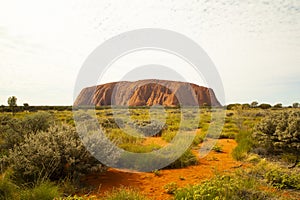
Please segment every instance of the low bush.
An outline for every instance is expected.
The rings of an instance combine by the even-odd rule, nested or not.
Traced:
[[[234,159],[238,160],[242,160],[247,157],[247,155],[252,149],[254,145],[254,142],[252,138],[252,134],[250,131],[242,130],[241,130],[235,137],[238,144],[234,150],[233,149],[232,155]]]
[[[300,111],[282,111],[280,112],[276,112],[266,117],[260,121],[255,128],[255,132],[254,132],[253,136],[258,142],[258,146],[266,149],[271,155],[275,153],[282,155],[283,154],[292,154],[297,157],[296,162],[300,159],[300,126]]]
[[[169,194],[174,194],[178,188],[178,186],[175,182],[171,182],[171,183],[166,184],[164,187],[166,193]]]
[[[20,192],[20,200],[52,200],[61,196],[61,192],[59,191],[59,187],[55,185],[56,184],[48,181],[46,181],[39,184],[32,188],[26,189]]]
[[[177,131],[173,131],[165,130],[167,131],[163,131],[162,136],[161,136],[163,140],[165,140],[167,142],[171,142],[178,132]]]
[[[189,150],[188,148],[188,150],[184,152],[185,153],[181,155],[183,156],[180,156],[177,160],[166,167],[167,168],[175,169],[178,168],[182,168],[193,165],[197,165],[198,163],[198,159],[193,153],[190,148]]]
[[[82,142],[73,128],[65,125],[61,126],[55,125],[48,129],[48,131],[40,131],[35,134],[30,134],[25,137],[23,142],[12,150],[11,149],[8,156],[3,158],[2,162],[7,164],[13,168],[16,176],[25,181],[36,181],[42,179],[58,180],[67,177],[71,177],[75,179],[91,170],[105,170],[106,168],[97,161],[86,149]],[[95,148],[105,148],[106,144],[105,141],[100,139],[91,137],[90,140],[95,146]],[[111,157],[106,159],[114,159],[114,152],[111,150]]]
[[[119,147],[127,151],[137,153],[144,153],[151,152],[155,150],[157,150],[161,148],[162,147],[156,144],[150,144],[146,146],[139,144],[134,144],[127,143],[119,145]]]
[[[222,131],[219,137],[219,139],[235,139],[236,133],[232,131]]]
[[[253,200],[260,200],[269,199],[271,196],[267,193],[258,189],[258,187],[256,184],[256,180],[248,177],[242,177],[239,175],[227,176],[229,175],[220,176],[218,175],[210,180],[205,181],[200,184],[191,186],[177,190],[175,193],[175,200],[213,200],[217,199],[228,200],[238,200],[242,199]]]
[[[100,124],[102,128],[106,129],[111,128],[109,129],[118,128],[124,128],[125,126],[124,121],[120,118],[116,118],[108,117],[106,118],[100,118]]]
[[[150,136],[161,136],[163,131],[167,129],[167,126],[161,122],[156,120],[153,120],[149,121],[146,120],[142,121],[136,121],[132,123],[129,123],[130,126],[135,129],[141,133],[145,136],[147,137]]]
[[[61,197],[53,199],[56,200],[99,200],[99,198],[94,197],[96,196],[91,196],[87,195],[83,196],[73,195],[74,196]]]
[[[11,149],[16,145],[23,141],[25,136],[29,134],[35,134],[39,131],[46,131],[50,126],[54,124],[54,119],[52,115],[48,113],[44,112],[38,112],[33,114],[27,115],[25,117],[21,118],[13,118],[9,116],[1,116],[0,119],[0,136],[2,140],[1,149],[3,151],[10,149]]]
[[[257,164],[255,163],[259,163],[261,159],[259,155],[255,154],[251,154],[251,152],[247,157],[246,161],[252,163]]]
[[[132,132],[129,133],[131,134],[127,134],[127,130],[113,129],[108,129],[110,130],[106,130],[106,134],[111,141],[117,141],[118,144],[136,144],[142,141],[144,139],[141,136],[136,133]]]
[[[198,145],[204,141],[204,135],[198,133],[198,135],[197,133],[193,141],[193,145],[197,146]]]
[[[300,176],[299,172],[293,172],[284,170],[280,168],[274,168],[267,172],[266,173],[264,176],[267,180],[270,183],[274,186],[281,189],[295,189],[300,190]]]
[[[249,174],[250,175],[254,177],[258,177],[265,180],[268,183],[277,188],[282,189],[294,189],[299,190],[300,188],[300,176],[299,169],[295,168],[296,169],[287,169],[277,164],[270,162],[265,159],[261,159],[254,167],[250,169]]]
[[[11,173],[10,171],[6,171],[6,172],[0,175],[0,199],[7,200],[14,200],[19,198],[18,193],[19,187],[11,180],[10,175],[11,177]]]
[[[66,196],[70,196],[75,195],[79,188],[79,184],[73,182],[72,179],[68,178],[64,178],[66,179],[60,180],[59,185],[60,190],[63,191],[63,195]]]
[[[151,171],[155,174],[153,175],[160,177],[162,175],[160,170],[156,170],[158,169]]]
[[[7,171],[8,172],[3,173],[0,178],[0,199],[7,200],[52,200],[61,196],[62,194],[59,187],[55,183],[48,181],[43,181],[31,188],[26,187],[22,189],[21,187],[16,185],[12,180],[10,176],[11,172]]]
[[[236,126],[232,121],[228,122],[227,123],[225,119],[225,124],[222,131],[220,137],[218,138],[223,139],[225,138],[230,139],[234,139],[236,134],[238,134],[239,130],[237,126]]]
[[[222,147],[218,145],[216,145],[211,149],[214,151],[218,153],[222,153],[223,151]]]
[[[198,164],[198,158],[194,155],[190,149],[189,149],[175,161],[167,166],[163,165],[167,163],[173,158],[174,155],[172,153],[168,156],[160,154],[156,154],[155,151],[150,152],[152,153],[144,154],[142,158],[141,156],[138,160],[136,156],[136,155],[132,153],[125,153],[120,156],[120,161],[119,159],[118,165],[120,168],[136,170],[148,171],[152,171],[154,165],[158,168],[162,168],[162,167],[170,169],[181,168],[183,168],[189,166]]]
[[[149,199],[147,198],[138,191],[132,188],[128,188],[123,187],[116,189],[115,189],[108,193],[107,192],[104,199],[107,200],[145,200]]]
[[[52,115],[50,113],[44,112],[37,112],[37,113],[25,116],[22,121],[23,126],[21,127],[23,131],[24,131],[27,133],[36,133],[39,131],[45,131],[54,123],[54,119]]]
[[[159,168],[163,167],[162,165],[167,162],[166,157],[160,154],[156,154],[153,152],[148,153],[143,155],[143,156],[138,157],[133,153],[127,152],[123,152],[125,153],[121,154],[120,159],[118,163],[118,168],[134,170],[139,171],[152,171],[153,169],[153,167]]]

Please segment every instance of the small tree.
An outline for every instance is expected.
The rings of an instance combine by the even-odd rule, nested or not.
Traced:
[[[235,106],[241,106],[241,104],[237,103],[233,104],[230,104],[226,106],[227,108],[227,110],[233,110],[237,107]]]
[[[244,109],[248,109],[252,106],[250,104],[246,103],[244,104],[242,104],[242,108]]]
[[[251,105],[252,108],[256,108],[258,106],[258,102],[257,101],[253,101],[251,104]]]
[[[10,97],[8,99],[8,104],[11,109],[11,110],[14,116],[15,114],[15,109],[17,106],[17,98],[14,96]]]
[[[24,103],[23,106],[24,106],[24,110],[27,111],[29,108],[29,104],[28,103]]]
[[[1,105],[0,108],[1,108],[1,112],[4,112],[5,105]]]
[[[282,108],[282,104],[280,103],[278,103],[274,105],[274,108]]]
[[[297,103],[293,103],[293,106],[292,104],[293,108],[299,108],[299,103],[295,102]]]
[[[272,107],[270,104],[263,103],[258,106],[258,107],[262,109],[268,109]]]

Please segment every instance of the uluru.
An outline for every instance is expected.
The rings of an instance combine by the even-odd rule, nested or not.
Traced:
[[[151,106],[155,105],[170,106],[201,106],[205,105],[210,106],[221,106],[215,95],[213,90],[209,88],[191,83],[185,82],[165,80],[149,79],[144,80],[140,80],[132,82],[128,81],[113,82],[90,87],[84,88],[77,97],[74,103],[74,106],[107,106],[111,105],[122,106]]]

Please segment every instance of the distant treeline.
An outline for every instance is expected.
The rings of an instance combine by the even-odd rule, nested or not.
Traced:
[[[75,107],[71,106],[13,106],[15,107],[1,105],[0,108],[0,112],[13,112],[11,111],[18,112],[22,112],[26,111],[30,112],[43,111],[51,111],[49,110],[56,111],[67,111],[78,110],[87,109],[85,110],[92,109],[101,110],[114,108],[119,109],[132,109],[136,108],[143,109],[148,109],[151,107],[149,106],[140,106],[134,107],[128,106],[130,107],[122,106],[95,106],[97,107],[91,106],[79,106]],[[168,108],[163,107],[159,107],[157,108],[168,109],[177,109],[181,107],[177,107],[173,106],[175,107],[166,107]]]
[[[259,103],[255,104],[251,103],[251,104],[246,103],[244,104],[234,103],[236,104],[229,104],[226,106],[227,110],[232,110],[236,108],[237,107],[241,107],[243,109],[253,109],[257,108],[262,109],[273,109],[290,108],[299,108],[299,103],[294,103],[293,105],[289,106],[284,106],[280,103],[276,104],[272,106],[272,105],[266,103],[258,104]]]
[[[29,106],[13,106],[15,107],[1,105],[0,108],[0,112],[12,112],[14,109],[14,112],[24,112],[48,111],[52,110],[53,111],[69,111],[83,109],[90,109],[101,110],[114,108],[119,109],[132,109],[136,108],[143,109],[148,109],[151,107],[149,106],[134,106],[136,107],[128,106],[130,107],[124,106],[95,106],[97,107],[91,106],[79,106],[75,107],[71,106]],[[233,110],[236,106],[240,106],[244,109],[258,108],[263,109],[277,109],[284,108],[281,104],[277,104],[273,106],[272,105],[263,103],[259,105],[247,104],[241,104],[238,103],[234,104],[230,104],[226,106],[222,107],[214,107],[217,108],[225,108],[228,110]],[[159,106],[156,108],[169,109],[176,109],[180,108],[180,106],[176,106],[168,107]],[[292,106],[288,106],[285,108],[298,108],[300,107],[298,103]],[[210,109],[213,107],[207,106],[202,106],[199,108],[205,108]],[[185,106],[185,107],[189,107],[189,106]],[[194,106],[190,106],[192,108]]]
[[[72,111],[72,106],[14,106],[16,107],[5,106],[1,105],[3,106],[0,106],[0,111],[3,112],[12,112],[14,109],[14,112],[22,112],[26,111],[30,112],[41,111],[47,111],[51,110],[62,111]]]
[[[134,107],[128,106],[130,107],[122,106],[79,106],[75,107],[71,106],[13,106],[15,107],[1,105],[0,108],[0,112],[13,112],[11,111],[18,112],[22,112],[26,111],[30,112],[43,111],[63,111],[82,110],[87,109],[85,110],[92,109],[101,110],[114,108],[119,109],[132,109],[136,108],[143,109],[148,109],[151,107],[149,106],[142,106]],[[180,107],[168,107],[165,109],[176,109]],[[162,107],[160,108],[164,109],[166,108]]]

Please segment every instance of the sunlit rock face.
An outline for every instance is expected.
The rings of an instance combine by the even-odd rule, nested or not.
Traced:
[[[149,79],[145,80],[141,80],[133,82],[125,81],[108,83],[96,86],[85,88],[79,94],[74,103],[74,106],[83,106],[87,105],[104,106],[112,105],[123,106],[151,106],[155,105],[172,106],[178,106],[182,105],[187,106],[201,106],[205,105],[210,106],[221,106],[212,89],[185,82],[162,80]]]

